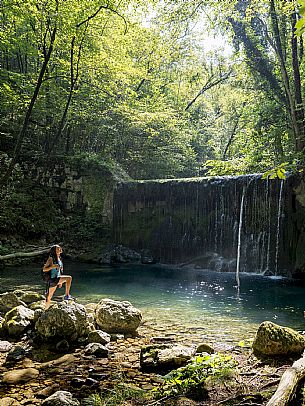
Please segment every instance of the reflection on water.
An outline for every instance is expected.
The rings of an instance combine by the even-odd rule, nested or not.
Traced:
[[[305,287],[299,286],[297,282],[286,279],[274,279],[257,275],[245,274],[240,274],[241,284],[240,292],[237,296],[235,273],[218,273],[206,270],[175,269],[163,268],[156,266],[137,266],[103,267],[95,265],[79,264],[66,261],[65,273],[71,274],[73,278],[72,295],[76,296],[81,303],[96,302],[103,298],[108,297],[119,300],[128,300],[135,306],[141,309],[148,324],[159,332],[166,326],[166,333],[181,331],[185,333],[200,335],[201,339],[232,341],[252,337],[259,324],[264,320],[268,320],[300,330],[304,330],[305,323],[302,312],[305,308]],[[43,290],[43,283],[40,279],[40,267],[34,264],[32,267],[8,268],[0,270],[0,291],[4,292],[19,287],[29,289]],[[63,288],[57,294],[64,294]]]

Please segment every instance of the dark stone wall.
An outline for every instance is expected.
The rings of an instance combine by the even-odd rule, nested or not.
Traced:
[[[304,270],[305,258],[304,216],[305,210],[299,199],[302,194],[305,203],[305,187],[301,188],[302,181],[295,177],[290,177],[284,181],[262,179],[260,174],[236,177],[224,177],[155,181],[143,181],[122,183],[117,186],[114,196],[114,237],[115,241],[135,249],[150,249],[157,260],[164,263],[189,264],[226,271],[235,271],[236,265],[242,196],[244,195],[243,215],[241,226],[240,271],[290,276]]]
[[[113,190],[116,183],[116,180],[111,171],[106,168],[85,167],[77,167],[77,165],[70,165],[62,161],[51,161],[47,167],[44,165],[38,165],[24,164],[24,172],[34,181],[39,184],[46,187],[51,198],[65,215],[81,214],[90,212],[95,214],[102,224],[112,225]]]

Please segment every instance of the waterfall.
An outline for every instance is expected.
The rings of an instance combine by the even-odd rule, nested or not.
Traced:
[[[280,184],[280,188],[279,195],[278,203],[277,222],[276,241],[275,263],[275,275],[279,274],[278,273],[278,263],[279,251],[280,231],[280,227],[282,206],[283,186],[284,181],[282,180]]]
[[[184,264],[189,263],[207,269],[235,272],[245,268],[248,272],[263,273],[267,271],[274,274],[283,270],[283,260],[289,256],[282,250],[288,250],[288,245],[282,247],[282,243],[285,239],[286,221],[284,225],[283,211],[287,207],[284,195],[284,184],[278,180],[262,179],[260,174],[253,175],[173,180],[157,180],[128,182],[119,184],[114,193],[114,241],[137,250],[148,249],[156,259],[162,263]],[[289,269],[289,264],[284,267]]]
[[[239,272],[240,268],[240,258],[241,242],[241,238],[242,224],[243,218],[244,202],[246,190],[246,186],[243,186],[242,196],[241,200],[240,211],[239,220],[238,235],[237,254],[236,273],[237,288],[239,292],[240,286]]]
[[[270,249],[271,229],[271,200],[269,194],[269,178],[267,178],[266,181],[266,206],[268,209],[267,213],[268,213],[267,217],[268,227],[268,239],[267,246],[266,265],[266,271],[269,271],[270,267]]]

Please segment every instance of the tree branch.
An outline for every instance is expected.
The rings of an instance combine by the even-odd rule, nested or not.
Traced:
[[[115,10],[108,6],[110,5],[103,6],[105,5],[101,5],[96,12],[89,16],[87,18],[76,25],[76,28],[78,28],[82,25],[89,22],[92,19],[97,16],[98,13],[103,9],[108,10],[119,16],[124,22],[125,27],[124,34],[128,33],[127,32],[127,22],[125,18],[116,10]]]
[[[4,255],[0,256],[0,261],[5,261],[10,259],[26,257],[32,257],[48,253],[51,247],[52,246],[44,248],[43,249],[30,252],[18,252],[11,254]]]
[[[52,53],[56,35],[57,28],[56,24],[51,34],[50,42],[49,47],[44,59],[34,91],[29,105],[24,119],[23,125],[19,133],[16,145],[14,150],[14,154],[12,159],[7,169],[3,175],[0,180],[0,190],[5,185],[14,168],[22,148],[22,143],[27,131],[30,122],[30,118],[35,104],[42,84],[43,77],[45,73]]]
[[[185,109],[185,111],[187,111],[203,93],[213,87],[226,80],[231,75],[232,71],[231,69],[230,71],[229,71],[222,75],[217,79],[213,81],[213,75],[209,77],[209,78],[206,83],[193,99],[189,102]]]

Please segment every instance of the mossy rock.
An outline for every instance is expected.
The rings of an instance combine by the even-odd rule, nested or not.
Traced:
[[[264,357],[283,356],[294,354],[301,354],[305,347],[305,338],[300,334],[291,328],[285,327],[280,326],[269,321],[265,321],[260,325],[255,337],[252,347],[255,355]]]
[[[202,344],[199,344],[196,350],[196,353],[203,353],[205,352],[209,354],[214,354],[215,352],[214,348],[213,348],[209,345],[205,343],[200,343]]]
[[[26,291],[21,295],[20,300],[22,300],[24,303],[29,304],[36,302],[38,302],[45,299],[45,297],[41,294],[37,292],[31,291]]]

